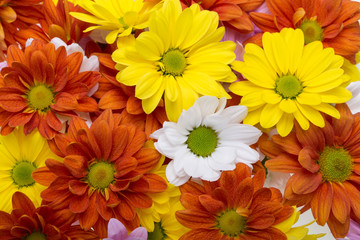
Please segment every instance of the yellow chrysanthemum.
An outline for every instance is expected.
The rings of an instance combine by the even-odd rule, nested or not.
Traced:
[[[113,53],[113,60],[118,63],[118,69],[125,65],[124,69],[117,74],[117,81],[129,86],[135,86],[135,96],[141,100],[144,111],[149,114],[155,109],[163,95],[165,99],[165,107],[168,118],[172,121],[177,121],[183,109],[188,109],[200,95],[207,95],[219,97],[230,97],[219,82],[232,82],[236,80],[236,76],[229,66],[235,59],[234,51],[236,46],[232,41],[220,42],[224,34],[224,27],[218,28],[218,16],[216,12],[200,11],[199,4],[194,4],[183,12],[179,0],[166,0],[162,8],[151,15],[149,23],[149,31],[141,33],[136,39],[133,45],[126,48],[120,48]]]
[[[273,226],[281,231],[286,234],[288,240],[315,240],[324,236],[326,235],[324,234],[314,234],[308,235],[309,229],[305,228],[315,222],[315,221],[309,223],[305,225],[297,227],[293,227],[294,224],[298,221],[300,214],[297,210],[295,206],[293,206],[294,210],[294,212],[292,216],[284,221],[278,224]]]
[[[304,46],[304,39],[303,32],[299,29],[284,28],[280,33],[264,33],[263,38],[263,48],[253,44],[247,44],[245,48],[244,62],[235,62],[232,67],[248,80],[234,83],[228,88],[234,93],[242,96],[241,105],[247,105],[249,112],[243,123],[254,125],[260,123],[261,127],[270,128],[276,125],[277,130],[281,136],[286,136],[293,129],[294,118],[305,131],[309,128],[309,121],[318,127],[324,127],[325,123],[320,111],[339,119],[341,114],[329,103],[342,103],[348,101],[352,96],[351,92],[344,88],[350,83],[350,77],[341,69],[344,60],[341,56],[335,55],[332,48],[323,48],[321,41],[315,41]]]
[[[60,160],[50,149],[46,140],[36,131],[34,131],[30,134],[25,136],[22,128],[14,130],[12,133],[6,136],[0,136],[0,180],[1,184],[0,187],[0,210],[8,212],[11,212],[12,208],[11,201],[13,193],[17,191],[22,192],[28,196],[36,206],[40,206],[41,202],[40,192],[45,189],[45,187],[35,182],[32,177],[32,172],[36,169],[45,166],[45,161],[49,158]]]
[[[144,0],[92,0],[74,0],[74,3],[80,6],[92,15],[76,12],[69,13],[74,17],[82,21],[94,24],[96,25],[86,29],[85,32],[91,31],[95,29],[100,29],[110,31],[107,35],[105,41],[110,44],[114,43],[117,37],[124,37],[128,36],[137,29],[143,29],[147,27],[150,14],[161,5],[157,4],[157,1],[150,1],[144,2]]]

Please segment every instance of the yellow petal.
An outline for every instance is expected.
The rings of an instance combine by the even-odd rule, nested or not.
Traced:
[[[155,107],[156,108],[160,101],[162,96],[163,96],[164,88],[165,88],[165,84],[163,81],[162,84],[158,90],[152,97],[145,99],[142,100],[142,105],[143,109],[146,114],[149,114],[154,111]]]
[[[287,113],[295,113],[293,112],[298,111],[297,107],[294,101],[290,99],[284,99],[280,102],[279,106],[281,110]]]
[[[277,103],[273,105],[271,104],[266,104],[263,109],[260,118],[260,125],[265,128],[270,128],[277,124],[282,116],[283,114],[283,110],[282,112]]]
[[[293,114],[290,114],[284,113],[279,121],[276,125],[276,128],[279,134],[283,137],[287,136],[291,131],[293,128],[294,122],[294,118]]]
[[[343,103],[351,99],[352,97],[352,93],[348,90],[342,87],[338,87],[325,92],[322,92],[321,94],[321,98],[322,102],[331,103]]]
[[[158,61],[164,53],[165,51],[162,41],[157,35],[151,32],[144,32],[138,36],[136,40],[135,47],[138,53],[138,54],[142,55],[145,59],[153,61]]]
[[[161,86],[163,81],[164,81],[163,77],[160,73],[155,71],[151,71],[143,75],[138,81],[136,85],[135,92],[135,97],[139,98],[140,99],[146,99],[152,97],[158,91]]]
[[[322,103],[322,104],[314,106],[312,106],[313,108],[317,110],[325,113],[337,119],[341,118],[340,117],[340,114],[336,108],[331,105],[327,103]]]
[[[167,75],[163,77],[163,78],[165,82],[165,96],[172,102],[177,101],[180,91],[177,81],[175,80],[173,76]]]
[[[271,104],[275,104],[279,103],[282,99],[282,97],[278,94],[276,93],[272,90],[263,90],[262,93],[262,97],[265,102]]]
[[[309,123],[308,119],[306,119],[304,115],[299,111],[295,111],[293,114],[296,120],[299,124],[300,126],[303,130],[307,130],[309,127]]]
[[[321,104],[322,100],[319,94],[313,93],[301,92],[296,98],[296,99],[300,104],[311,105],[317,105]]]
[[[263,107],[261,107],[253,111],[249,111],[246,117],[243,122],[244,124],[255,125],[260,122],[260,116],[263,109]]]
[[[180,94],[177,100],[173,102],[168,99],[166,95],[165,96],[165,108],[167,116],[170,121],[176,122],[181,114],[183,108],[182,105],[182,97]]]
[[[311,122],[315,125],[319,127],[324,127],[325,125],[324,119],[323,118],[321,114],[311,106],[311,107],[306,105],[302,105],[296,102],[297,106],[302,114]]]

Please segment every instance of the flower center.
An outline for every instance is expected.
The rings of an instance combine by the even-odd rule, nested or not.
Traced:
[[[164,75],[170,75],[177,76],[181,75],[184,71],[186,67],[187,64],[186,59],[183,53],[178,49],[171,49],[169,50],[163,54],[161,61],[164,69],[162,69]]]
[[[87,177],[89,183],[93,188],[100,189],[105,189],[114,181],[114,177],[115,169],[113,165],[113,164],[105,162],[99,162],[90,166],[90,168]]]
[[[243,216],[239,214],[234,210],[233,209],[228,211],[224,212],[217,217],[217,228],[221,230],[225,235],[228,235],[234,237],[238,236],[240,234],[244,233],[246,229],[246,217]]]
[[[33,109],[42,111],[46,111],[54,101],[54,94],[52,90],[48,87],[44,85],[36,85],[30,89],[27,95],[27,97],[29,104]]]
[[[167,236],[163,227],[162,226],[161,222],[155,222],[154,225],[154,231],[152,232],[148,232],[148,240],[163,240],[167,239]]]
[[[27,161],[20,161],[22,162],[18,162],[11,171],[11,176],[15,184],[19,186],[19,188],[23,187],[27,187],[33,185],[35,182],[33,178],[32,177],[32,172],[37,169],[36,168],[33,164]]]
[[[38,231],[36,232],[34,232],[26,237],[25,240],[45,240],[47,239],[45,235],[42,233]]]
[[[275,85],[275,92],[280,95],[284,99],[293,99],[301,93],[303,89],[302,83],[300,82],[298,78],[292,75],[287,75],[280,77],[276,80]]]
[[[187,145],[191,152],[198,156],[206,157],[212,154],[217,146],[218,140],[216,132],[212,129],[208,127],[203,126],[199,126],[199,127],[191,131],[186,142]]]
[[[322,41],[323,39],[323,30],[317,21],[311,20],[305,20],[301,23],[300,28],[304,34],[304,38],[305,44],[312,43],[310,42],[317,41]]]
[[[352,174],[353,166],[353,162],[351,157],[347,151],[341,147],[341,148],[330,147],[326,146],[323,151],[320,155],[319,159],[320,171],[322,175],[323,181],[338,182],[343,182],[349,179],[350,175]]]

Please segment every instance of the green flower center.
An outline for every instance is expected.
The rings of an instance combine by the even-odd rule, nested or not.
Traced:
[[[275,85],[275,92],[280,95],[283,99],[294,99],[302,92],[303,88],[302,84],[298,78],[292,75],[286,75],[281,77],[280,77],[276,80]]]
[[[23,239],[27,240],[45,240],[47,239],[45,235],[42,233],[38,231],[36,232],[34,232],[26,237],[26,238]]]
[[[161,61],[163,65],[163,69],[162,70],[164,75],[170,75],[177,76],[182,75],[187,65],[187,62],[184,54],[178,49],[171,49],[164,53],[160,61]]]
[[[162,226],[161,222],[155,222],[154,225],[154,231],[152,232],[148,232],[148,240],[164,240],[168,237],[167,236],[163,227]]]
[[[206,157],[212,154],[214,151],[216,147],[218,142],[218,138],[216,132],[212,129],[208,127],[203,126],[199,126],[199,127],[191,131],[186,142],[187,145],[191,152],[198,156]]]
[[[55,94],[53,93],[52,89],[44,85],[36,85],[30,89],[27,95],[28,102],[31,107],[32,108],[36,110],[45,111],[49,108],[52,103],[54,103],[54,98]]]
[[[98,189],[104,189],[108,188],[110,184],[114,181],[114,177],[115,169],[113,165],[113,164],[106,162],[98,162],[92,165],[91,164],[87,177],[87,179],[89,183],[93,188]]]
[[[217,227],[223,234],[228,235],[231,237],[235,237],[245,232],[246,228],[246,217],[243,216],[239,214],[234,210],[233,209],[228,211],[224,212],[217,217]]]
[[[312,43],[310,42],[317,41],[322,41],[323,39],[323,30],[317,21],[309,20],[305,20],[301,23],[300,28],[304,34],[304,38],[305,44]]]
[[[22,161],[17,163],[16,164],[10,173],[13,180],[16,185],[18,185],[19,188],[24,187],[32,186],[35,182],[33,178],[32,177],[32,172],[37,169],[31,162],[26,161]]]
[[[349,179],[349,178],[352,173],[353,167],[353,163],[352,158],[349,154],[344,148],[340,148],[330,147],[326,146],[323,151],[320,155],[318,162],[320,166],[320,170],[319,170],[322,175],[323,181],[338,182],[343,182]]]

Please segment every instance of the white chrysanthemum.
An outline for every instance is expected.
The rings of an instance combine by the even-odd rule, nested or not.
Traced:
[[[226,98],[217,99],[219,98],[208,96],[203,96],[197,100],[193,106],[186,111],[183,111],[177,123],[171,122],[165,122],[162,129],[156,131],[150,136],[158,140],[155,144],[155,148],[164,155],[172,159],[166,169],[166,176],[169,182],[177,186],[184,184],[191,177],[211,181],[215,181],[220,177],[221,171],[235,169],[236,164],[240,162],[244,163],[251,167],[251,164],[259,160],[259,156],[258,152],[248,146],[256,143],[262,132],[253,126],[239,123],[247,116],[247,108],[244,106],[233,106],[225,108]]]

